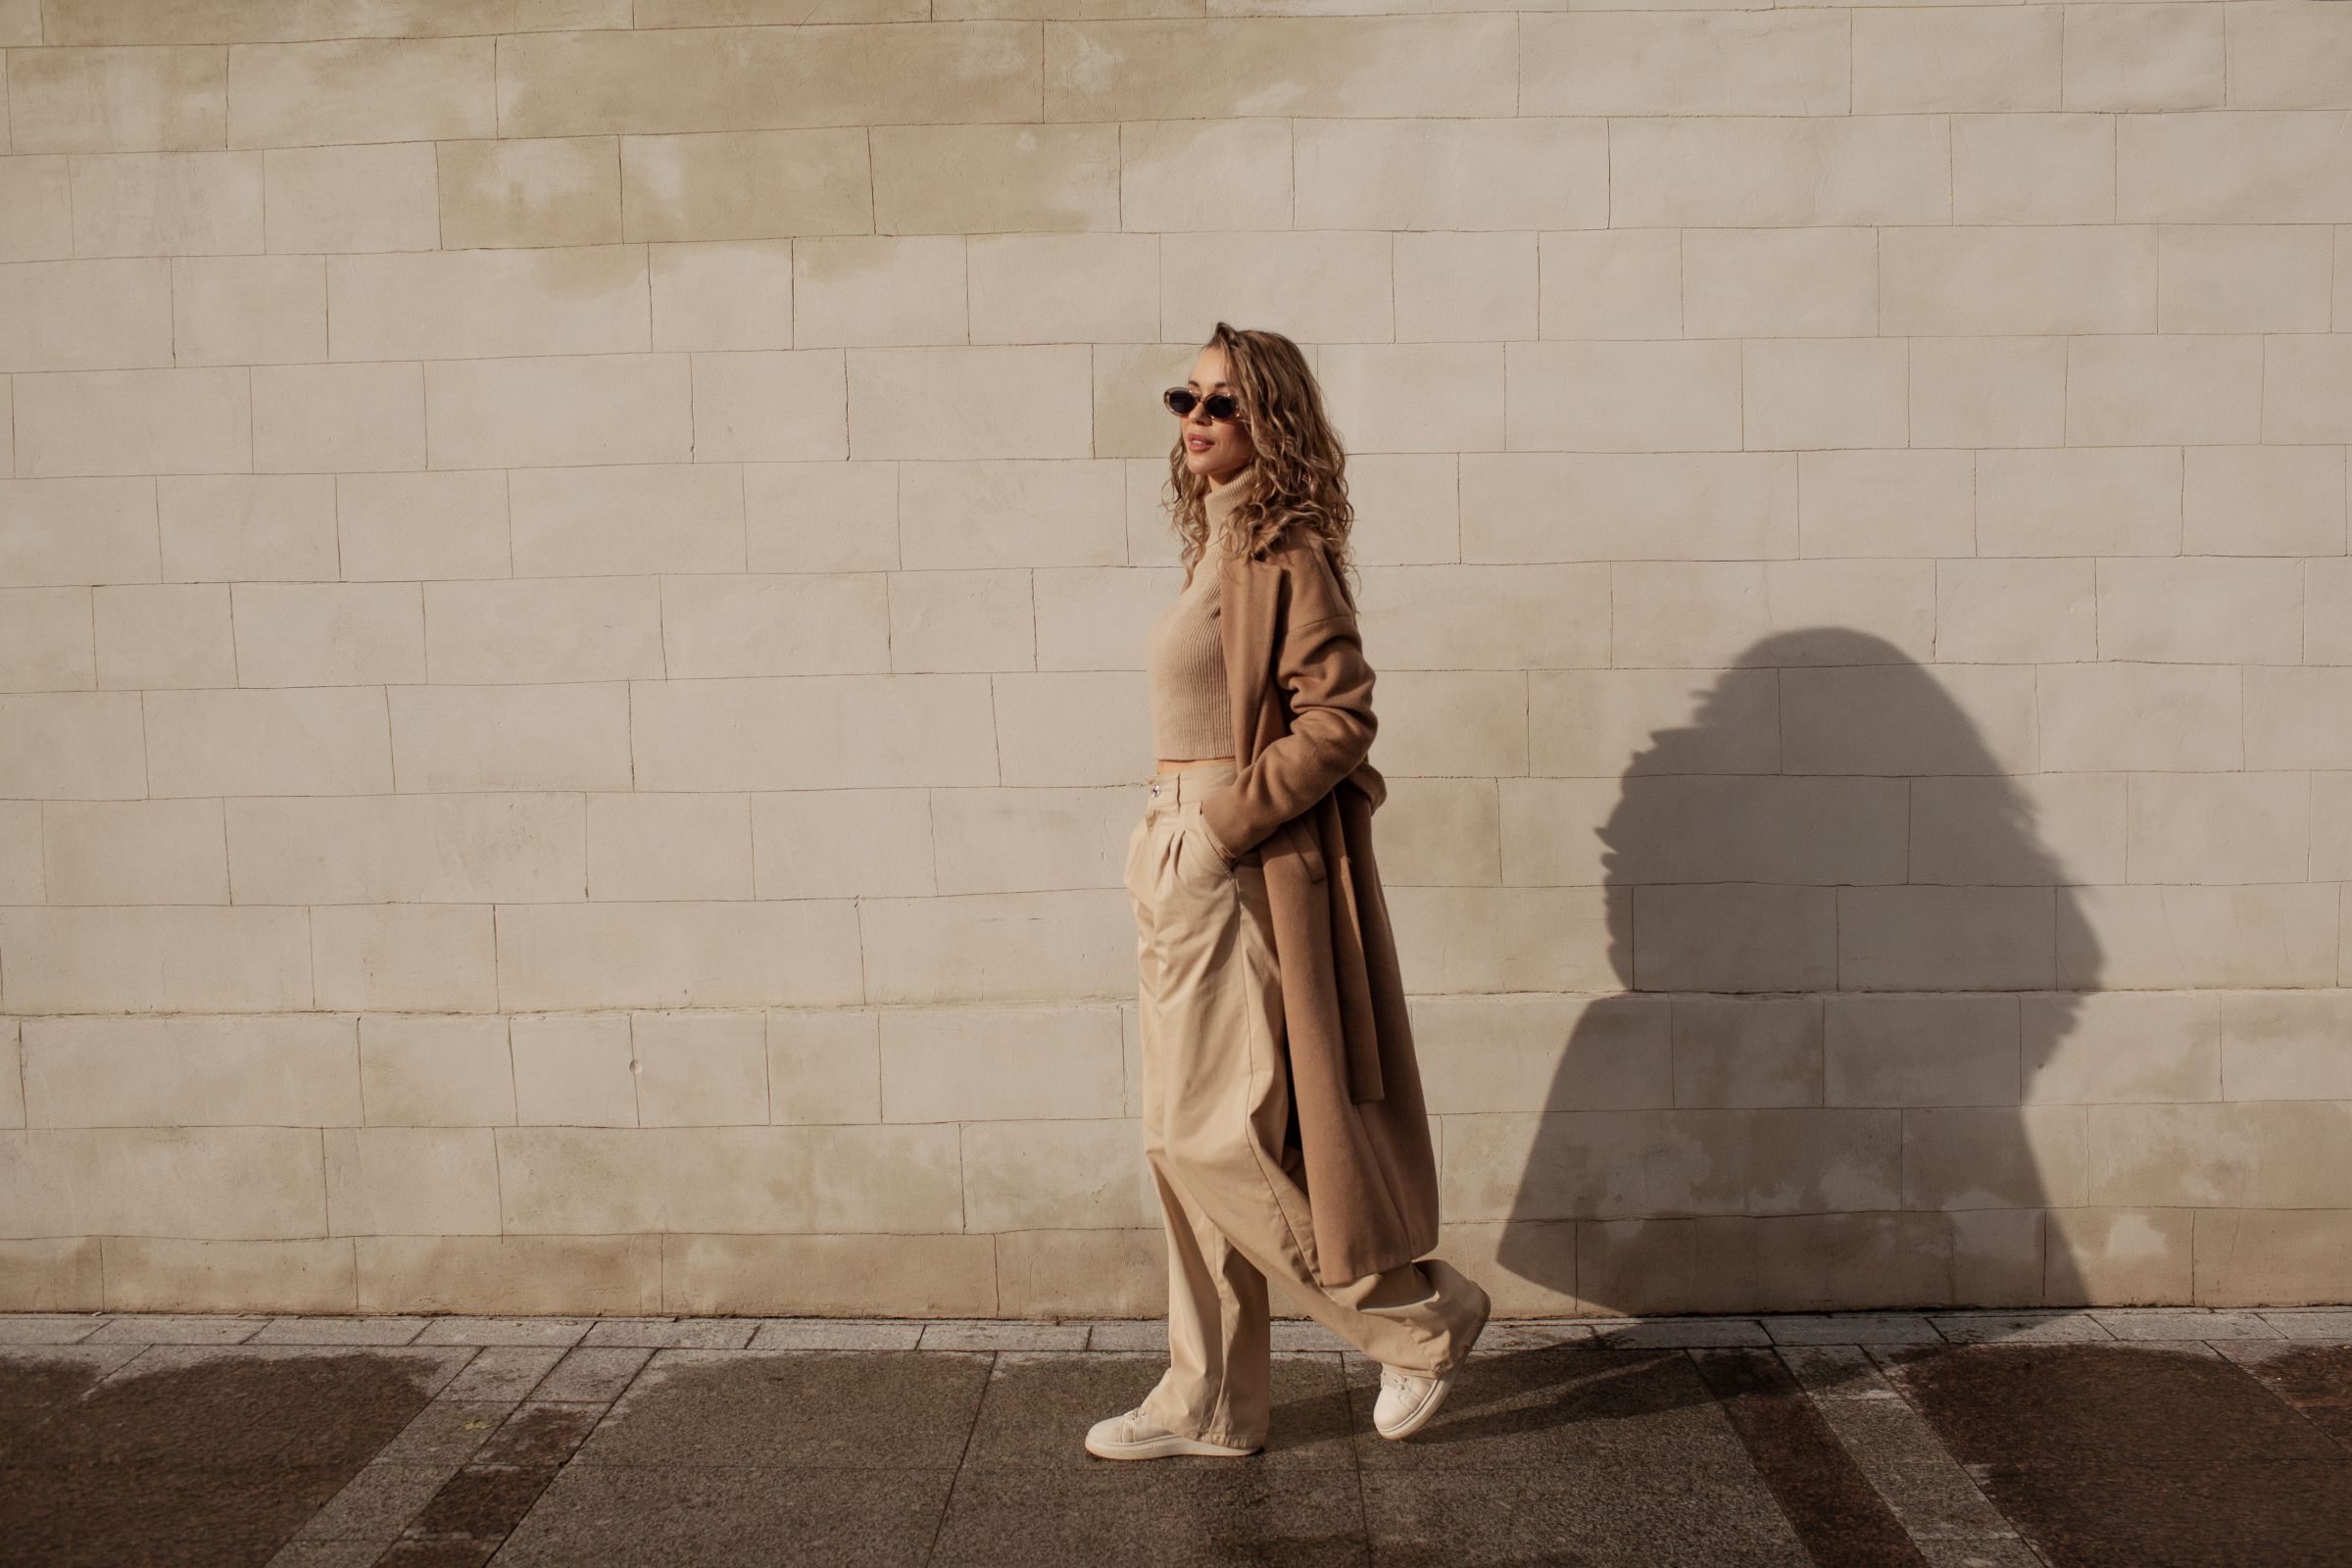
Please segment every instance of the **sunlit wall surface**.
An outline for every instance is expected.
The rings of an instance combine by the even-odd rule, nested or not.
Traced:
[[[1140,1146],[1134,927],[1118,862],[1151,762],[1141,633],[1182,576],[1161,507],[1173,422],[1157,402],[1220,318],[1304,344],[1347,446],[1387,801],[1375,824],[1442,1159],[1447,1257],[1488,1283],[1499,1312],[1740,1310],[1940,1303],[2286,1302],[2352,1298],[2352,5],[2318,3],[1551,8],[939,0],[0,0],[0,1307],[1156,1314],[1167,1261]]]

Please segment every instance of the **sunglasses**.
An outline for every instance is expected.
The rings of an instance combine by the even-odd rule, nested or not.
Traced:
[[[1241,406],[1237,397],[1229,393],[1214,393],[1203,399],[1185,387],[1172,387],[1163,392],[1163,401],[1170,411],[1181,417],[1190,416],[1197,406],[1203,406],[1209,417],[1221,420],[1233,420],[1239,417]]]

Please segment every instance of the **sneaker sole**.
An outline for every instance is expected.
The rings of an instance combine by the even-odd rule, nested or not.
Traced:
[[[1221,1446],[1179,1435],[1168,1436],[1126,1445],[1100,1445],[1090,1438],[1084,1446],[1091,1454],[1107,1459],[1134,1460],[1186,1455],[1241,1457],[1255,1453],[1258,1449]]]

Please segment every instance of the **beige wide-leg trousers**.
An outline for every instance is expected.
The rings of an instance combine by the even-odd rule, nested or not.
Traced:
[[[1124,879],[1137,916],[1144,1147],[1160,1199],[1169,1246],[1169,1368],[1145,1401],[1145,1410],[1168,1430],[1224,1445],[1254,1447],[1266,1442],[1271,1414],[1268,1276],[1277,1279],[1310,1316],[1384,1365],[1426,1374],[1451,1369],[1489,1303],[1479,1285],[1438,1258],[1411,1262],[1333,1288],[1316,1281],[1312,1218],[1299,1152],[1286,1147],[1291,1086],[1283,1033],[1283,1002],[1262,865],[1254,850],[1226,869],[1200,828],[1200,801],[1233,781],[1230,761],[1157,774],[1146,786],[1145,810],[1129,841]]]

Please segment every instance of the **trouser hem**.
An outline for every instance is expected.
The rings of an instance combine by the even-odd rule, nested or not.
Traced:
[[[1196,1440],[1227,1446],[1251,1448],[1262,1446],[1265,1441],[1261,1438],[1252,1440],[1213,1431],[1204,1431],[1197,1433],[1182,1434]]]

